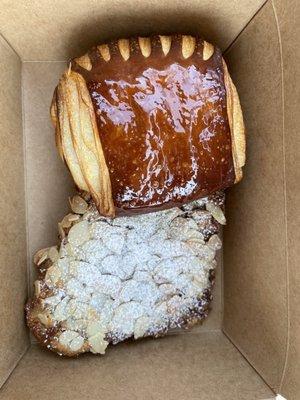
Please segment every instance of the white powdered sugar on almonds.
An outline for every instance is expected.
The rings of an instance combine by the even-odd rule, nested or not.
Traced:
[[[170,329],[182,326],[195,319],[202,320],[205,316],[205,291],[211,287],[211,272],[216,266],[216,252],[221,246],[221,241],[215,233],[218,225],[212,215],[218,218],[220,223],[225,223],[225,218],[220,207],[206,199],[178,208],[130,217],[119,217],[112,220],[100,216],[92,203],[88,204],[77,195],[71,204],[77,210],[79,217],[71,218],[71,227],[66,231],[60,247],[58,256],[52,255],[51,266],[47,268],[44,280],[35,284],[38,289],[45,283],[49,294],[40,302],[39,321],[45,329],[51,327],[55,328],[55,335],[51,340],[51,346],[60,352],[70,354],[87,351],[103,354],[109,342],[115,343],[130,337],[137,338],[150,335],[156,336]],[[36,262],[42,264],[47,257],[41,251]]]

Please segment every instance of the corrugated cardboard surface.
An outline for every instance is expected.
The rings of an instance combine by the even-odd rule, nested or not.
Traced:
[[[300,136],[299,128],[300,124],[300,114],[299,110],[300,100],[300,53],[299,49],[300,27],[300,5],[298,0],[275,0],[274,4],[279,26],[280,40],[282,48],[283,69],[284,109],[285,116],[284,122],[285,167],[286,189],[287,233],[287,242],[289,297],[289,338],[287,360],[282,386],[280,391],[288,400],[298,400],[300,396],[300,254],[299,250],[300,246]]]
[[[33,268],[32,259],[35,252],[40,249],[58,244],[57,224],[69,211],[68,196],[74,193],[74,184],[67,169],[58,155],[55,145],[54,130],[50,120],[49,110],[54,89],[66,64],[53,62],[43,63],[36,63],[23,63],[24,121],[24,126],[26,161],[27,198],[28,220],[28,250],[30,258],[30,267]],[[30,280],[30,290],[32,287],[32,280]]]
[[[54,245],[58,242],[57,233],[57,223],[66,213],[70,212],[69,208],[68,197],[74,193],[74,185],[68,170],[59,157],[55,147],[54,130],[50,120],[49,107],[55,86],[66,66],[66,62],[24,62],[23,67],[24,110],[24,130],[26,141],[26,166],[28,222],[28,249],[30,257],[30,265],[31,275],[30,290],[32,287],[32,283],[35,273],[31,258],[38,249]],[[221,254],[219,260],[219,267],[216,272],[216,281],[213,295],[214,299],[210,316],[204,324],[194,329],[198,331],[217,329],[221,329],[222,315],[222,296],[221,291],[222,283]]]
[[[125,343],[114,347],[109,350],[105,357],[88,355],[75,359],[59,359],[56,355],[43,352],[34,346],[29,351],[19,365],[11,378],[3,388],[1,400],[31,400],[40,397],[44,400],[62,399],[67,400],[95,399],[116,400],[236,400],[262,400],[274,398],[272,393],[255,372],[222,333],[203,333],[192,335],[180,335],[162,339],[141,341],[138,345],[131,343]]]
[[[244,181],[228,192],[226,209],[228,224],[224,232],[224,330],[256,369],[275,390],[279,388],[285,360],[287,335],[287,289],[286,270],[287,266],[286,253],[284,162],[281,69],[281,63],[276,22],[271,2],[268,2],[251,22],[233,45],[227,55],[230,70],[239,90],[247,129],[247,158]]]
[[[28,345],[28,335],[24,323],[24,314],[23,307],[27,294],[26,224],[25,217],[24,170],[22,128],[21,87],[21,63],[19,58],[0,36],[0,108],[1,112],[0,125],[0,144],[1,148],[0,167],[0,191],[1,195],[0,210],[0,280],[1,284],[0,297],[0,330],[1,334],[0,347],[0,385],[2,384]]]
[[[185,1],[177,0],[154,0],[150,1],[132,0],[128,1],[116,0],[74,0],[70,1],[50,0],[35,0],[14,2],[10,0],[1,0],[0,24],[2,32],[16,50],[23,60],[65,60],[70,57],[83,53],[91,46],[109,38],[162,32],[184,32],[203,35],[224,49],[228,46],[254,14],[266,0],[233,0],[226,2],[219,0],[189,0]]]

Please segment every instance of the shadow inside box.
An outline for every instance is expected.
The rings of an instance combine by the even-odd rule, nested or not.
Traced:
[[[96,14],[92,21],[89,17],[76,24],[67,42],[65,52],[69,58],[75,57],[83,54],[92,46],[104,43],[121,38],[126,38],[140,36],[149,36],[157,34],[172,34],[179,33],[198,36],[205,38],[224,49],[228,44],[222,34],[222,24],[215,24],[216,16],[212,13],[200,13],[193,9],[187,8],[178,8],[171,9],[164,6],[158,8],[157,4],[153,7],[146,3],[141,2],[138,8],[133,9],[128,2],[123,2],[118,11],[104,12],[100,15]]]

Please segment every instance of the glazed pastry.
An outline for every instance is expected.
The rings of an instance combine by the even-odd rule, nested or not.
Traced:
[[[61,157],[65,160],[78,188],[90,193],[101,215],[112,217],[126,213],[140,213],[178,206],[228,187],[241,179],[243,166],[245,162],[245,142],[243,118],[237,93],[219,49],[201,39],[177,34],[176,36],[155,36],[150,38],[124,39],[95,47],[85,55],[71,61],[68,69],[63,75],[55,91],[50,112],[56,129],[56,142]]]
[[[59,247],[55,246],[38,251],[34,258],[39,277],[36,281],[34,298],[28,302],[26,309],[27,323],[34,335],[43,346],[62,355],[72,356],[87,352],[103,354],[109,343],[114,344],[129,338],[137,339],[148,336],[160,336],[175,328],[187,328],[203,320],[208,314],[216,260],[216,251],[222,246],[218,237],[219,223],[224,224],[223,206],[224,196],[220,193],[209,198],[205,198],[182,206],[153,213],[112,219],[101,216],[89,196],[82,197],[77,194],[71,201],[72,213],[68,214],[59,224],[59,229],[61,240]]]

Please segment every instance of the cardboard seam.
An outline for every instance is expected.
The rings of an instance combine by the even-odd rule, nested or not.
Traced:
[[[283,174],[284,204],[285,233],[285,248],[286,270],[286,287],[287,309],[287,324],[286,331],[287,329],[286,344],[286,351],[284,364],[283,366],[281,379],[279,385],[279,392],[281,391],[286,373],[288,362],[289,353],[290,345],[290,299],[289,276],[289,253],[288,248],[287,207],[287,195],[286,172],[286,165],[285,142],[285,109],[284,86],[283,59],[282,47],[282,43],[281,32],[279,26],[279,22],[274,0],[270,0],[271,2],[277,29],[279,49],[280,53],[281,71],[281,83],[282,117],[282,137],[283,159]]]
[[[220,251],[220,270],[221,290],[221,302],[220,306],[221,310],[220,321],[220,330],[222,331],[224,319],[224,246],[224,230],[221,226],[220,235],[222,243],[222,247]],[[226,215],[226,207],[225,209],[225,217]],[[225,196],[225,200],[226,202],[226,198]]]
[[[11,44],[2,33],[3,32],[0,32],[0,36],[2,39],[6,44],[14,53],[21,61],[22,63],[22,59],[20,55],[19,55]]]
[[[275,389],[270,386],[266,381],[261,374],[254,366],[250,359],[233,340],[223,327],[222,331],[223,333],[229,341],[237,350],[245,360],[255,372],[262,380],[265,384],[274,394],[276,396],[277,392],[276,394]]]
[[[286,189],[286,168],[285,145],[284,134],[285,130],[284,111],[284,93],[283,70],[282,44],[281,40],[281,36],[279,28],[278,20],[273,0],[267,0],[259,9],[253,16],[251,19],[225,51],[224,50],[223,54],[230,51],[246,29],[250,23],[263,8],[270,2],[273,9],[276,26],[278,34],[279,49],[280,55],[281,79],[282,113],[282,129],[283,173],[284,210],[285,230],[285,250],[286,272],[286,277],[287,281],[286,286],[287,310],[287,322],[286,351],[282,375],[278,383],[273,390],[265,380],[261,374],[254,366],[250,358],[244,353],[242,351],[226,331],[224,327],[224,320],[222,326],[222,331],[243,356],[252,367],[259,375],[266,384],[270,387],[272,391],[277,390],[280,392],[283,383],[285,371],[287,367],[289,343],[289,333],[290,331],[289,326],[290,322],[289,299],[289,281],[288,258],[288,252],[287,245],[288,241],[287,226],[287,212]]]
[[[251,22],[267,3],[273,0],[265,0],[264,2],[257,10],[248,21],[245,26],[244,26],[233,40],[229,45],[222,53],[224,56],[226,53],[226,52],[230,51],[231,48],[243,33],[248,26]]]
[[[22,110],[22,120],[23,142],[23,151],[24,173],[24,180],[25,202],[25,209],[26,231],[26,250],[27,272],[27,298],[29,297],[30,293],[31,281],[30,274],[31,258],[29,252],[29,240],[28,217],[28,195],[27,197],[28,192],[27,171],[27,165],[26,142],[26,131],[25,127],[26,123],[24,110],[25,110],[24,87],[24,66],[22,61],[21,74],[21,88]]]
[[[13,366],[9,372],[5,375],[0,387],[0,394],[3,389],[3,388],[10,378],[19,364],[20,362],[27,353],[31,347],[31,344],[29,343],[23,352],[22,352],[14,363]]]
[[[22,63],[62,63],[62,62],[66,63],[69,61],[66,59],[64,60],[22,60]]]
[[[0,31],[0,38],[8,47],[18,58],[21,64],[21,74],[20,78],[21,84],[21,114],[22,132],[23,152],[24,188],[25,217],[26,229],[25,227],[26,233],[26,259],[28,255],[28,247],[27,232],[28,228],[27,219],[27,212],[26,208],[27,204],[26,188],[25,181],[25,159],[24,154],[25,150],[24,145],[24,118],[23,95],[23,67],[22,60],[19,54],[18,54],[10,43]],[[20,354],[17,359],[13,364],[13,366],[8,373],[4,375],[3,379],[1,379],[0,384],[0,391],[7,381],[13,372],[20,361],[27,352],[31,346],[29,334],[26,335],[28,340],[24,350]],[[27,265],[27,283],[28,281],[28,263]]]

